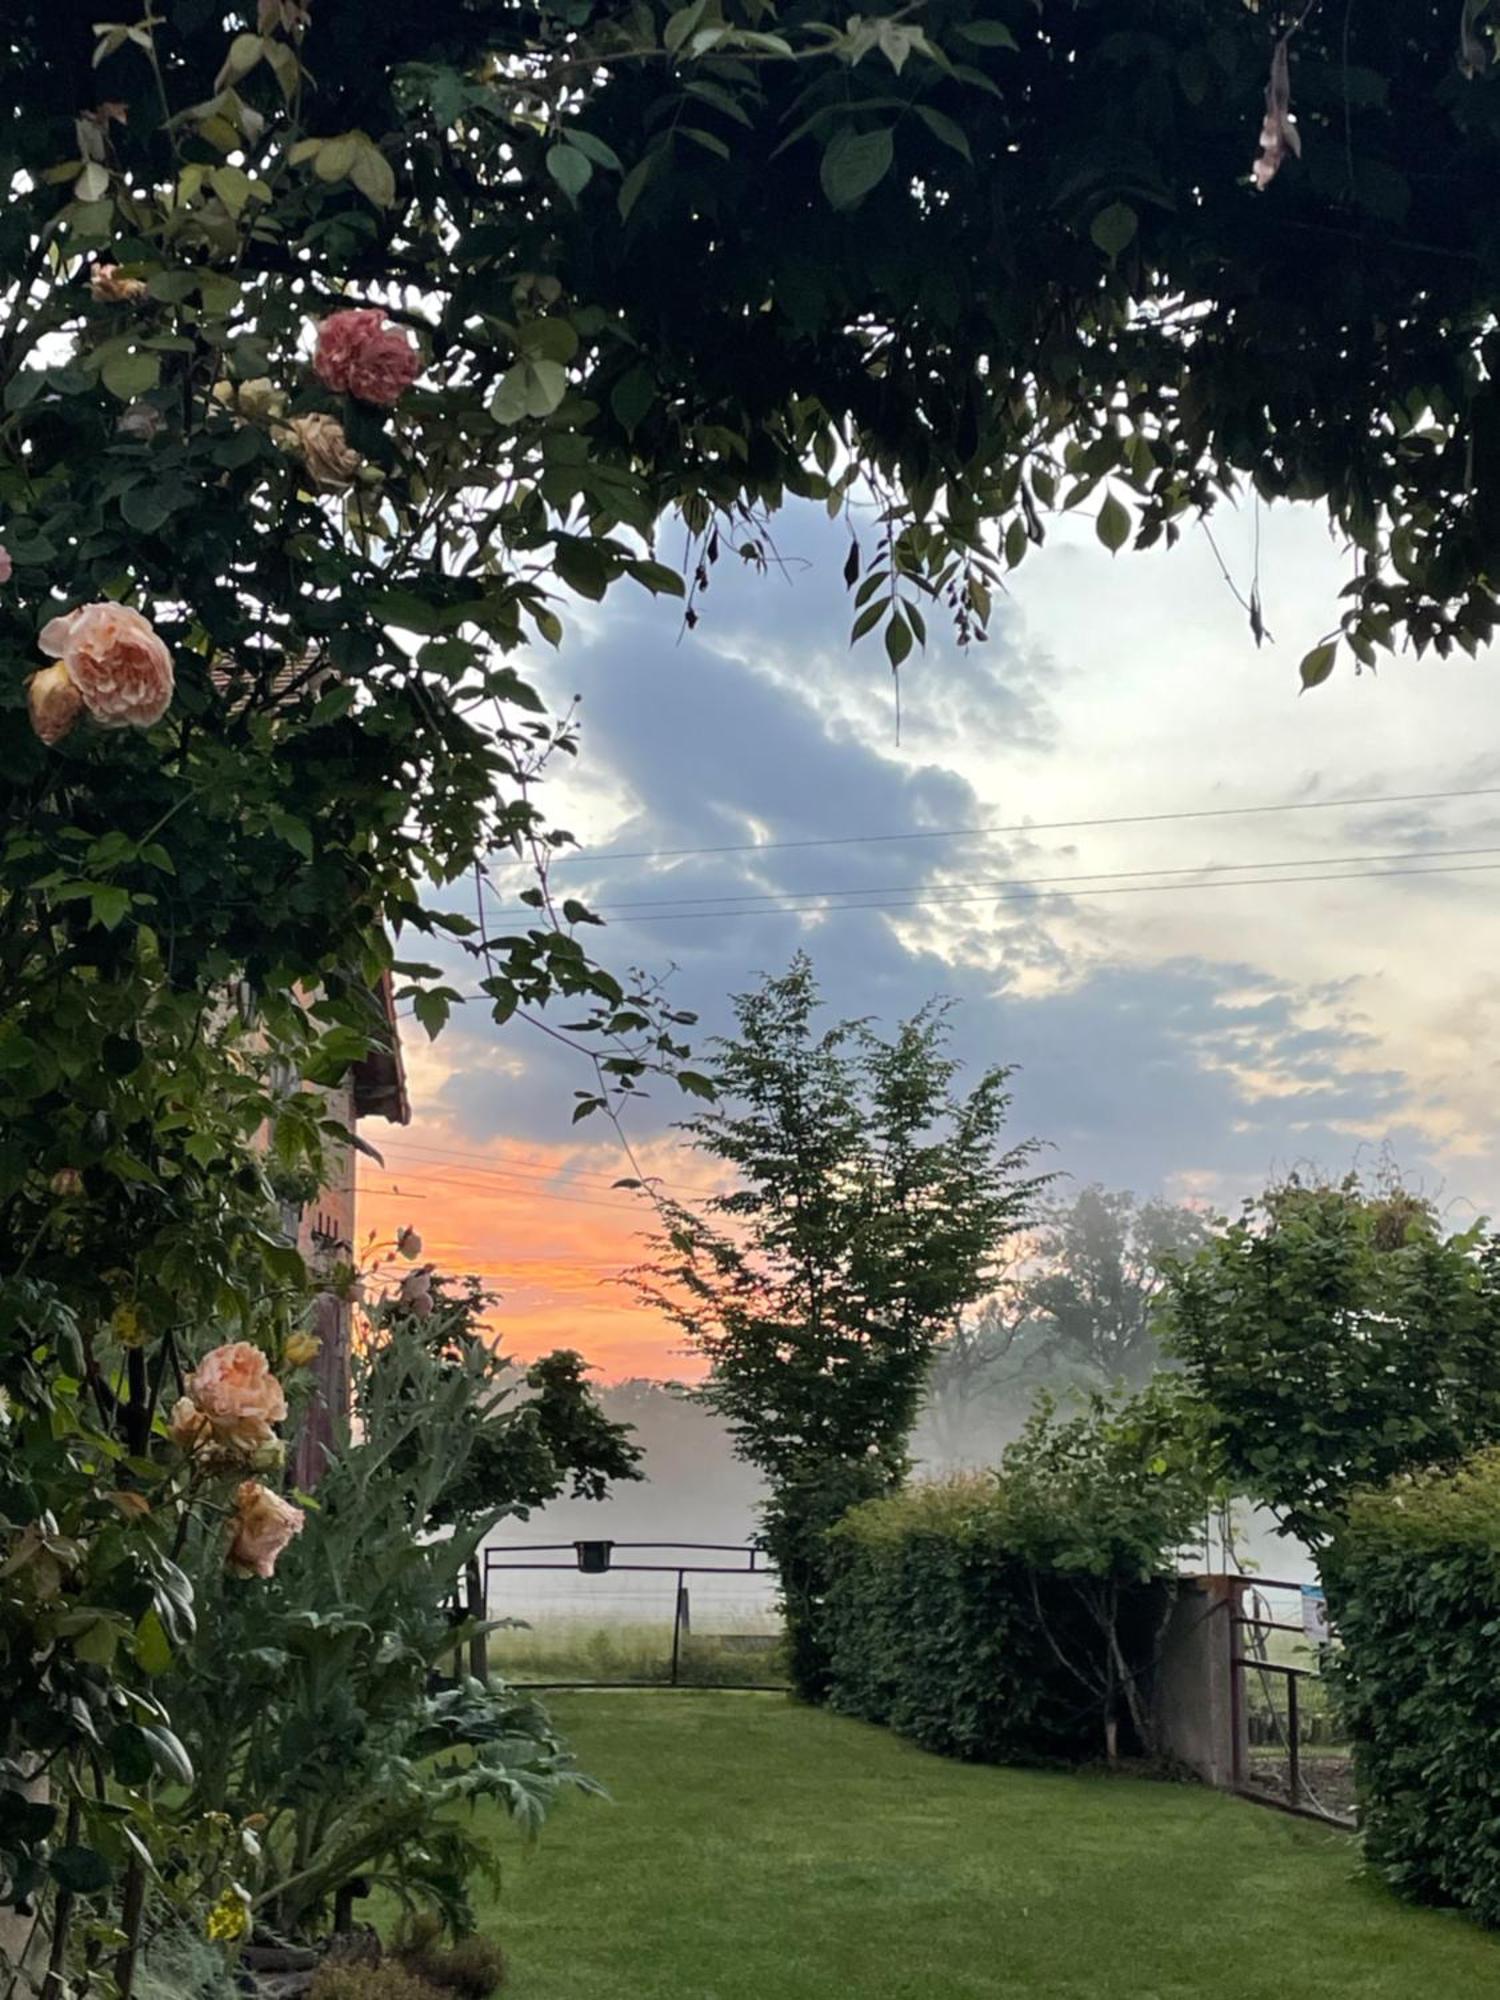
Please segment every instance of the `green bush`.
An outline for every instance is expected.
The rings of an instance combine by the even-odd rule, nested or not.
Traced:
[[[1045,1398],[994,1474],[923,1484],[854,1508],[825,1539],[827,1575],[822,1615],[830,1703],[848,1713],[888,1724],[932,1750],[990,1762],[1153,1751],[1149,1688],[1159,1638],[1172,1602],[1176,1553],[1193,1538],[1213,1488],[1213,1464],[1197,1409],[1175,1378],[1163,1378],[1136,1397],[1114,1402],[1096,1395],[1077,1415],[1059,1419]]]
[[[1323,1564],[1331,1606],[1343,1644],[1332,1664],[1339,1705],[1353,1735],[1368,1857],[1400,1892],[1416,1900],[1461,1906],[1487,1925],[1500,1925],[1500,1543],[1500,1448],[1489,1448],[1454,1473],[1425,1472],[1357,1496]]]

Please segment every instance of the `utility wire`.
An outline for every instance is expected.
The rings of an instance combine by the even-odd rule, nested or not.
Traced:
[[[1500,787],[1447,789],[1399,794],[1372,794],[1316,800],[1286,801],[1237,807],[1183,809],[1152,813],[1113,815],[1067,820],[877,833],[689,847],[561,853],[553,861],[592,866],[623,862],[901,842],[980,838],[1002,835],[1271,815],[1284,813],[1416,804],[1452,800],[1500,797]]]
[[[507,1194],[560,1204],[607,1209],[619,1215],[634,1207],[628,1191],[623,1191],[620,1199],[612,1201],[586,1196],[570,1196],[562,1194],[550,1194],[527,1184],[505,1184],[498,1181],[491,1187],[439,1173],[400,1175],[400,1186],[416,1188],[437,1185],[456,1187],[481,1195],[493,1193],[496,1197]],[[399,1186],[382,1192],[400,1192]]]
[[[1288,858],[1283,860],[1209,863],[1167,868],[1133,868],[1070,872],[1062,875],[947,882],[930,885],[934,893],[1006,890],[1016,888],[1063,888],[1076,883],[1129,881],[1138,882],[1224,875],[1263,874],[1278,870],[1306,869],[1315,863],[1329,869],[1414,861],[1455,859],[1500,855],[1500,845],[1472,847]],[[705,914],[733,913],[737,907],[773,903],[784,909],[811,899],[894,896],[923,892],[920,882],[863,887],[784,890],[719,896],[711,895],[637,899],[601,906],[599,915],[616,916],[623,912],[675,910],[713,905]],[[512,920],[528,913],[524,907],[497,911],[497,915]],[[1096,893],[1084,889],[1072,893]]]
[[[587,1190],[594,1186],[619,1191],[620,1178],[635,1178],[566,1167],[543,1167],[531,1162],[509,1162],[480,1151],[438,1147],[403,1138],[397,1142],[402,1151],[416,1155],[419,1168],[428,1161],[446,1164],[474,1161],[482,1164],[473,1167],[461,1166],[460,1171],[476,1173],[494,1173],[581,1185]],[[723,1191],[704,1185],[683,1183],[660,1176],[651,1176],[658,1184],[710,1196]],[[383,1147],[384,1171],[399,1172],[399,1157],[391,1164],[391,1152]]]
[[[939,910],[969,905],[1040,901],[1059,891],[1049,888],[1027,888],[1017,895],[999,892],[951,897],[934,896],[895,901],[804,903],[781,902],[769,907],[659,911],[638,920],[656,923],[713,920],[775,915],[923,909]],[[1401,877],[1460,875],[1496,871],[1500,862],[1482,862],[1458,867],[1365,869],[1359,872],[1315,873],[1235,880],[1146,882],[1061,892],[1074,899],[1153,893],[1222,890],[1250,887],[1267,889],[1313,883],[1338,882],[1356,883]]]

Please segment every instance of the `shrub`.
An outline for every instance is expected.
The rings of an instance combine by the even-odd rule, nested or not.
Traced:
[[[1173,1557],[1202,1514],[1209,1480],[1195,1427],[1178,1386],[1168,1381],[1123,1404],[1096,1398],[1082,1415],[1058,1422],[1045,1404],[995,1473],[924,1484],[853,1509],[828,1537],[826,1612],[832,1706],[890,1726],[934,1751],[987,1761],[1065,1758],[1152,1748],[1147,1690],[1160,1630],[1172,1600]]]
[[[1331,1605],[1343,1645],[1331,1664],[1340,1708],[1352,1731],[1368,1858],[1400,1892],[1416,1900],[1458,1905],[1486,1924],[1500,1925],[1500,1677],[1500,1448],[1491,1447],[1453,1473],[1425,1472],[1358,1495],[1323,1564]]]
[[[488,2000],[504,1982],[505,1962],[501,1948],[494,1940],[473,1934],[444,1949],[429,1930],[400,1951],[401,1963],[433,1989],[445,1995],[458,1995],[460,2000]]]

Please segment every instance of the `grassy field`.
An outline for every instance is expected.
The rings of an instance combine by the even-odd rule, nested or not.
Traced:
[[[671,1621],[602,1622],[553,1616],[498,1630],[490,1637],[489,1658],[497,1673],[515,1684],[599,1681],[665,1684],[671,1678],[672,1632]],[[698,1633],[681,1640],[679,1678],[688,1685],[737,1687],[785,1684],[778,1626],[766,1620],[741,1619],[744,1630],[733,1635]]]
[[[530,1853],[497,1825],[505,1876],[502,1900],[485,1918],[511,1951],[510,2000],[1129,2000],[1485,2000],[1500,1991],[1500,1941],[1449,1915],[1405,1908],[1362,1873],[1349,1837],[1199,1789],[1100,1776],[1032,1773],[959,1765],[930,1757],[884,1732],[762,1694],[666,1692],[558,1696],[553,1704],[588,1769],[610,1785],[612,1801],[568,1801]]]

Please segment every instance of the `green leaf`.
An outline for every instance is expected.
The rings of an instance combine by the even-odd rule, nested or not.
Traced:
[[[676,571],[658,562],[647,560],[635,560],[628,564],[630,574],[655,595],[666,595],[679,598],[685,597],[685,585],[682,576]]]
[[[562,363],[570,362],[576,356],[580,343],[577,329],[567,317],[555,316],[525,322],[518,330],[517,342],[523,353],[530,359],[547,359]]]
[[[173,1660],[173,1649],[161,1619],[155,1607],[148,1607],[137,1624],[132,1646],[133,1655],[137,1663],[148,1676],[157,1676],[169,1671]]]
[[[1094,218],[1090,226],[1090,235],[1095,244],[1114,261],[1136,236],[1138,225],[1137,212],[1124,202],[1117,201],[1102,209]]]
[[[1096,532],[1099,540],[1112,553],[1117,553],[1128,541],[1132,531],[1132,519],[1129,509],[1111,492],[1107,492],[1096,521]]]
[[[657,386],[651,373],[645,366],[635,366],[615,383],[610,395],[610,409],[628,434],[632,434],[657,400]]]
[[[128,913],[131,903],[131,896],[128,890],[116,886],[102,885],[92,890],[90,897],[91,920],[107,930],[114,930]]]
[[[74,1636],[72,1642],[72,1649],[79,1659],[91,1664],[106,1668],[112,1665],[120,1638],[120,1628],[111,1617],[101,1615]]]
[[[678,1070],[674,1076],[679,1088],[685,1093],[709,1101],[717,1101],[717,1091],[713,1082],[702,1074],[687,1070]]]
[[[839,210],[853,208],[881,181],[892,166],[894,154],[892,134],[889,127],[862,134],[847,127],[839,131],[825,149],[820,168],[820,182],[830,205]]]
[[[956,32],[960,38],[980,47],[1001,47],[1015,50],[1018,46],[1012,30],[1003,23],[988,19],[980,19],[961,24],[957,27]]]
[[[139,1787],[149,1782],[155,1773],[156,1763],[142,1730],[134,1724],[122,1724],[110,1733],[108,1745],[113,1773],[120,1782],[131,1787]]]
[[[973,159],[969,141],[961,126],[952,118],[930,105],[918,104],[914,108],[919,116],[937,138],[971,164]]]
[[[397,189],[395,174],[389,162],[373,141],[360,146],[349,175],[355,187],[377,208],[387,209],[395,202]]]
[[[560,405],[567,392],[568,384],[566,371],[560,362],[543,358],[525,364],[531,373],[527,405],[528,414],[538,418],[549,415]]]
[[[164,1723],[140,1724],[142,1734],[145,1738],[159,1769],[165,1776],[180,1784],[189,1785],[193,1782],[194,1772],[191,1758],[180,1740]]]
[[[643,156],[625,175],[617,199],[617,205],[622,220],[628,220],[639,198],[648,182],[657,172],[663,157],[661,151],[652,151]]]
[[[572,200],[576,200],[592,177],[594,165],[581,148],[567,143],[557,143],[549,148],[545,157],[546,167],[552,178]]]
[[[913,643],[912,631],[900,612],[896,610],[885,627],[884,642],[888,657],[893,670],[897,669],[910,654]]]
[[[435,1040],[447,1022],[451,1010],[450,1001],[443,992],[435,990],[422,990],[413,997],[413,1013],[430,1038]]]
[[[311,830],[303,821],[281,810],[272,808],[267,815],[269,825],[276,835],[305,859],[310,861],[313,857],[314,848]]]
[[[101,372],[106,387],[123,402],[129,402],[155,388],[160,380],[160,359],[155,353],[142,349],[113,353],[104,363]]]
[[[1334,667],[1337,651],[1337,641],[1326,641],[1312,648],[1301,661],[1299,671],[1302,688],[1306,690],[1320,685],[1330,677]]]
[[[618,173],[623,173],[623,164],[619,156],[611,146],[588,131],[570,125],[565,136],[571,145],[581,151],[596,164]]]
[[[51,1855],[48,1866],[54,1880],[74,1894],[87,1895],[98,1893],[109,1886],[113,1878],[113,1872],[106,1858],[95,1849],[80,1845],[61,1847]]]

